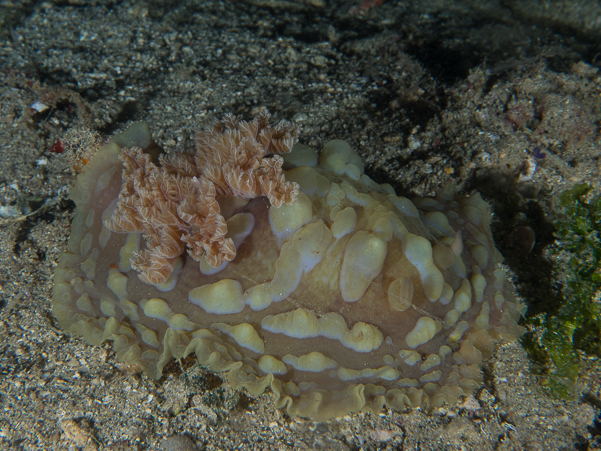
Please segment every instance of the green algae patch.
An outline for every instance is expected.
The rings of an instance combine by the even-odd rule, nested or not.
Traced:
[[[557,240],[552,252],[557,261],[565,261],[556,271],[556,279],[563,285],[559,305],[551,307],[547,312],[527,320],[528,325],[538,331],[535,339],[526,341],[525,345],[534,359],[545,362],[546,366],[542,380],[542,385],[555,396],[570,398],[574,391],[575,384],[583,366],[584,358],[601,356],[601,196],[592,197],[590,185],[578,185],[563,193],[560,199],[559,220],[555,223]]]

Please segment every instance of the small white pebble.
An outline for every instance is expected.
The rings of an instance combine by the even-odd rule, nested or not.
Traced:
[[[48,109],[49,107],[49,106],[44,104],[44,103],[38,101],[31,105],[30,108],[38,112],[42,112]]]

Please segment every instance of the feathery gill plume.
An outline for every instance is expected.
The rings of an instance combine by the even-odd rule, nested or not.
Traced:
[[[116,208],[111,218],[103,223],[111,230],[117,232],[143,232],[147,248],[136,253],[129,263],[143,282],[155,285],[164,283],[173,271],[177,260],[186,250],[193,259],[199,261],[203,255],[211,266],[218,267],[225,261],[231,261],[237,253],[232,238],[226,238],[227,225],[217,200],[220,196],[232,195],[244,199],[266,196],[273,207],[294,203],[298,195],[298,184],[286,181],[282,171],[283,158],[278,155],[289,152],[298,139],[299,129],[288,121],[282,121],[271,129],[269,125],[269,112],[263,111],[250,122],[238,121],[233,115],[226,115],[222,122],[216,122],[197,135],[195,153],[160,154],[157,165],[140,147],[123,148],[119,157],[123,162],[122,185]]]

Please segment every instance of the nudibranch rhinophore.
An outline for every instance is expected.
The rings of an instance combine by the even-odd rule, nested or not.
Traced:
[[[481,363],[491,355],[495,342],[515,339],[523,332],[517,321],[525,309],[514,298],[492,238],[489,207],[478,194],[462,197],[448,184],[435,198],[408,199],[397,195],[389,185],[379,185],[365,175],[362,160],[346,141],[329,141],[319,153],[296,142],[299,130],[285,120],[270,128],[266,112],[249,121],[238,121],[232,115],[200,132],[194,152],[166,154],[152,139],[145,123],[135,124],[99,150],[81,172],[70,194],[77,207],[67,248],[54,274],[53,310],[63,328],[96,346],[111,340],[118,360],[139,366],[150,378],[158,379],[169,360],[195,354],[200,364],[226,375],[231,385],[257,395],[271,388],[278,406],[288,413],[322,421],[352,412],[415,408],[430,409],[455,402],[463,395],[471,394],[482,382]]]

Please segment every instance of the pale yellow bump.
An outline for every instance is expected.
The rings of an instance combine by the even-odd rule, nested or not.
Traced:
[[[433,248],[433,255],[434,263],[441,269],[445,269],[450,266],[454,263],[454,253],[450,248],[446,246],[441,243],[437,243]]]
[[[400,278],[393,281],[389,286],[387,291],[387,295],[390,306],[397,311],[404,311],[411,307],[414,291],[414,286],[412,280],[409,278]]]
[[[358,180],[365,176],[366,175],[362,174],[362,170],[353,164],[347,164],[345,167],[345,174],[349,177],[354,180]]]
[[[444,283],[443,288],[443,290],[441,296],[438,300],[444,305],[445,305],[449,304],[453,297],[454,296],[454,292],[452,288],[448,283]]]
[[[444,235],[451,237],[455,236],[456,232],[449,224],[448,219],[442,212],[437,211],[435,212],[428,212],[423,214],[422,220],[425,224],[430,226],[439,231]]]
[[[273,302],[278,302],[286,298],[297,288],[303,274],[312,270],[323,258],[333,238],[332,233],[328,227],[322,222],[315,222],[307,225],[298,230],[293,236],[291,240],[283,244],[279,255],[275,263],[275,273],[271,281],[250,288],[245,294],[245,302],[249,304],[253,310],[261,310],[267,307]]]
[[[340,274],[340,288],[343,299],[347,302],[354,302],[358,300],[362,297],[373,280],[381,272],[387,251],[387,243],[383,239],[376,235],[362,230],[355,233],[348,242],[346,247]]]
[[[462,279],[460,287],[455,293],[453,298],[454,304],[454,308],[460,313],[466,312],[471,306],[471,301],[472,295],[470,282],[466,279]]]
[[[153,298],[148,300],[143,300],[140,304],[144,312],[145,316],[152,318],[159,319],[168,322],[173,315],[172,309],[168,306],[167,302],[161,299],[157,298]]]
[[[496,262],[501,262],[503,261],[503,257],[501,253],[495,248],[493,246],[493,250],[494,260]]]
[[[424,290],[426,295],[431,301],[439,299],[442,293],[444,282],[444,278],[441,272],[434,264],[431,243],[426,239],[420,236],[414,235],[409,233],[404,236],[402,240],[403,246],[403,252],[410,262],[416,267],[420,274]]]
[[[386,183],[380,183],[382,184],[378,184],[379,189],[383,191],[388,195],[396,195],[396,193],[394,189],[390,184]]]
[[[284,389],[286,393],[286,394],[297,397],[301,395],[301,391],[299,387],[295,384],[292,382],[288,382],[284,384]]]
[[[453,331],[449,334],[448,339],[451,343],[455,343],[459,341],[462,337],[465,332],[469,329],[470,325],[467,321],[462,321],[457,324],[457,325]]]
[[[190,302],[201,307],[209,313],[224,314],[239,313],[245,308],[245,302],[242,287],[238,281],[231,279],[223,279],[215,283],[203,285],[193,289],[189,292],[188,297]]]
[[[470,250],[476,261],[481,269],[486,269],[488,265],[489,253],[487,249],[483,246],[479,245],[474,245],[476,246],[471,246]]]
[[[66,282],[70,282],[75,276],[75,272],[71,267],[81,260],[80,256],[72,254],[65,253],[61,258],[59,265],[56,269],[54,275],[55,283]],[[69,258],[67,262],[64,261],[65,257]]]
[[[420,369],[423,371],[427,371],[436,366],[441,364],[442,361],[439,355],[435,354],[429,354],[424,362],[420,365]]]
[[[422,376],[419,378],[419,382],[422,384],[434,382],[436,382],[441,379],[442,375],[442,371],[438,370],[437,370]]]
[[[506,277],[505,272],[502,270],[498,269],[494,271],[495,280],[494,285],[494,287],[498,290],[502,290],[504,286],[504,284]]]
[[[326,177],[320,174],[317,178],[317,183],[316,188],[314,193],[319,196],[322,197],[326,196],[330,186],[330,180]]]
[[[399,376],[399,372],[395,369],[387,366],[376,369],[366,368],[359,370],[344,368],[340,368],[336,371],[336,375],[343,381],[355,380],[365,378],[374,378],[376,377],[385,380],[396,380]]]
[[[113,175],[117,169],[117,167],[111,167],[111,168],[101,174],[98,178],[96,186],[96,194],[98,194],[108,186]]]
[[[160,344],[156,332],[137,322],[134,326],[141,335],[142,341],[150,346],[154,347],[158,347]]]
[[[422,360],[421,356],[418,352],[411,350],[400,350],[398,354],[404,362],[406,364],[410,366],[414,365]]]
[[[354,209],[350,207],[346,207],[336,215],[333,223],[330,228],[334,237],[338,239],[350,233],[355,229],[357,222],[357,215]]]
[[[153,331],[149,329],[147,331],[143,332],[142,336],[142,340],[147,344],[154,347],[158,347],[160,344],[158,340],[157,334]]]
[[[328,369],[334,369],[338,367],[338,364],[333,360],[323,355],[322,353],[314,351],[309,354],[298,357],[288,354],[283,357],[283,361],[298,370],[312,372],[321,372]]]
[[[390,202],[403,214],[415,218],[419,218],[419,212],[415,205],[408,199],[404,197],[391,194],[390,193],[387,197]]]
[[[471,282],[473,290],[474,298],[477,303],[483,302],[484,293],[487,283],[486,279],[483,275],[479,274],[474,274],[471,278]]]
[[[413,349],[431,340],[442,328],[441,323],[429,317],[420,317],[412,331],[406,335],[405,340],[408,346]]]
[[[345,171],[347,160],[346,156],[350,151],[350,145],[342,140],[332,140],[327,143],[322,150],[320,154],[321,157],[319,162],[320,166],[338,175],[342,175]]]
[[[255,311],[259,311],[264,309],[270,306],[272,302],[272,293],[268,286],[264,284],[260,284],[252,287],[247,290],[243,295],[245,302],[249,305],[251,309]]]
[[[478,317],[476,318],[475,322],[482,328],[488,330],[489,326],[490,304],[487,302],[482,303],[482,308]]]
[[[439,347],[439,351],[438,354],[440,357],[443,362],[445,358],[448,354],[452,353],[452,349],[448,346],[447,345],[443,345]]]
[[[146,350],[141,354],[140,359],[141,361],[145,361],[152,362],[157,361],[159,358],[159,353],[155,350]]]
[[[252,325],[244,323],[233,326],[223,323],[214,323],[211,327],[229,335],[241,346],[251,350],[257,353],[263,354],[265,351],[264,343]]]
[[[315,337],[320,334],[319,322],[315,313],[309,310],[300,308],[293,311],[275,315],[269,315],[264,318],[261,323],[262,328],[273,333],[283,333],[289,337],[298,338],[304,338]]]
[[[446,380],[447,384],[456,384],[461,380],[461,376],[458,372],[454,371],[450,373]]]
[[[495,296],[495,305],[497,308],[497,309],[501,310],[505,299],[501,291],[496,291]]]
[[[417,379],[403,378],[398,381],[397,385],[400,387],[416,387],[420,384],[419,383]]]
[[[349,164],[354,166],[361,174],[363,171],[364,165],[358,153],[351,147],[349,143],[343,140],[336,139],[330,141],[325,144],[320,153],[319,165],[323,168],[340,175],[344,173],[352,172],[355,171],[347,167]]]
[[[124,300],[120,300],[119,304],[124,314],[131,319],[135,321],[139,321],[139,314],[137,310],[137,305],[134,303],[126,299],[122,299]]]
[[[77,308],[88,313],[92,313],[93,309],[91,301],[89,296],[88,293],[84,293],[77,299],[76,304]]]
[[[393,227],[392,223],[390,219],[386,217],[379,217],[371,226],[371,230],[387,241],[391,240],[394,234],[393,231]]]
[[[367,194],[360,193],[353,187],[344,181],[342,184],[341,182],[341,187],[344,191],[348,199],[355,204],[361,206],[366,207],[374,202],[373,198]]]
[[[367,368],[360,370],[351,369],[345,368],[339,368],[336,372],[337,377],[343,381],[356,380],[361,378],[372,377],[376,374],[377,370],[369,368]]]
[[[200,329],[196,330],[191,333],[192,337],[196,338],[200,338],[209,339],[216,342],[220,342],[220,339],[211,331],[207,329]]]
[[[89,231],[84,237],[81,242],[80,245],[80,256],[85,257],[90,250],[91,249],[92,241],[92,235]]]
[[[476,348],[469,340],[464,340],[459,350],[453,354],[453,359],[460,364],[467,364],[460,366],[460,372],[463,377],[468,378],[475,378],[480,377],[481,373],[480,365],[481,365],[483,358],[481,351]]]
[[[302,192],[300,192],[295,202],[289,206],[285,204],[277,208],[273,207],[269,209],[269,220],[273,233],[278,239],[282,240],[310,221],[313,215],[312,208],[313,208],[311,199]]]
[[[318,187],[319,182],[317,181],[321,178],[325,178],[314,169],[308,166],[300,166],[286,171],[286,180],[292,182],[298,183],[301,191],[310,196],[314,194]],[[326,192],[329,187],[329,180],[328,183],[328,187]]]
[[[456,310],[452,310],[448,311],[443,321],[446,329],[452,326],[456,323],[459,318],[461,314]]]
[[[85,223],[86,227],[91,228],[94,222],[95,211],[94,209],[90,209],[86,218]]]
[[[83,283],[83,279],[79,277],[74,277],[71,281],[70,283],[76,293],[80,295],[84,292],[85,287]]]
[[[343,191],[338,183],[332,182],[330,185],[329,189],[329,193],[333,194],[334,195],[340,199],[343,199],[345,196],[344,191]]]
[[[83,204],[88,204],[91,198],[92,194],[91,189],[91,183],[87,179],[83,185],[81,190],[73,190],[70,195],[71,199],[75,201],[78,206],[80,201]]]
[[[332,206],[340,204],[341,200],[341,199],[334,194],[330,193],[327,194],[326,201],[327,205]]]
[[[389,366],[393,365],[394,362],[394,358],[390,355],[384,355],[383,358],[384,363]]]
[[[341,340],[343,336],[348,330],[347,324],[342,316],[333,312],[331,312],[324,315],[318,320],[319,326],[319,335],[332,339]]]
[[[104,249],[106,246],[111,235],[111,231],[105,226],[103,225],[101,229],[101,231],[99,235],[99,243],[100,247]]]
[[[284,162],[284,168],[285,170],[302,166],[316,167],[318,163],[318,153],[311,147],[298,143],[296,143],[290,152],[282,155]]]
[[[282,375],[287,373],[287,368],[285,364],[279,360],[270,355],[264,355],[259,359],[258,363],[258,367],[264,372],[270,374],[275,374]]]
[[[198,325],[190,321],[186,315],[182,314],[173,314],[168,322],[170,328],[176,331],[183,330],[187,331],[191,331],[197,329]]]
[[[465,265],[461,256],[455,256],[455,261],[453,267],[458,275],[460,276],[458,277],[465,278],[467,275],[467,273]]]
[[[484,201],[479,193],[475,193],[475,194],[468,197],[469,198],[464,199],[464,204],[476,208],[480,210],[484,213],[488,213],[488,204]]]
[[[352,330],[345,332],[342,336],[340,340],[343,345],[357,352],[367,353],[379,348],[383,340],[383,335],[375,326],[362,322],[358,322],[353,326]]]
[[[100,299],[100,309],[102,313],[106,316],[111,317],[115,317],[116,315],[116,302],[108,298],[104,297]]]
[[[341,204],[340,204],[333,206],[329,211],[329,217],[332,222],[334,222],[336,218],[336,217],[345,207]]]
[[[119,300],[128,299],[127,285],[128,277],[123,274],[116,269],[113,268],[109,270],[109,275],[107,281],[107,286],[115,295]]]
[[[130,261],[134,253],[139,251],[140,247],[140,241],[141,233],[128,233],[126,239],[125,243],[119,251],[120,260],[119,263],[119,270],[123,272],[127,272],[131,270]]]
[[[239,213],[234,215],[227,220],[227,225],[228,231],[225,238],[231,238],[237,250],[252,231],[255,224],[255,219],[253,215],[249,213]]]
[[[80,264],[80,267],[86,276],[87,279],[93,279],[95,276],[96,264],[95,260],[91,257],[86,260]]]
[[[463,242],[462,235],[461,231],[457,231],[455,235],[454,239],[450,245],[450,248],[452,251],[456,256],[460,256],[463,251],[463,246],[464,248]]]

